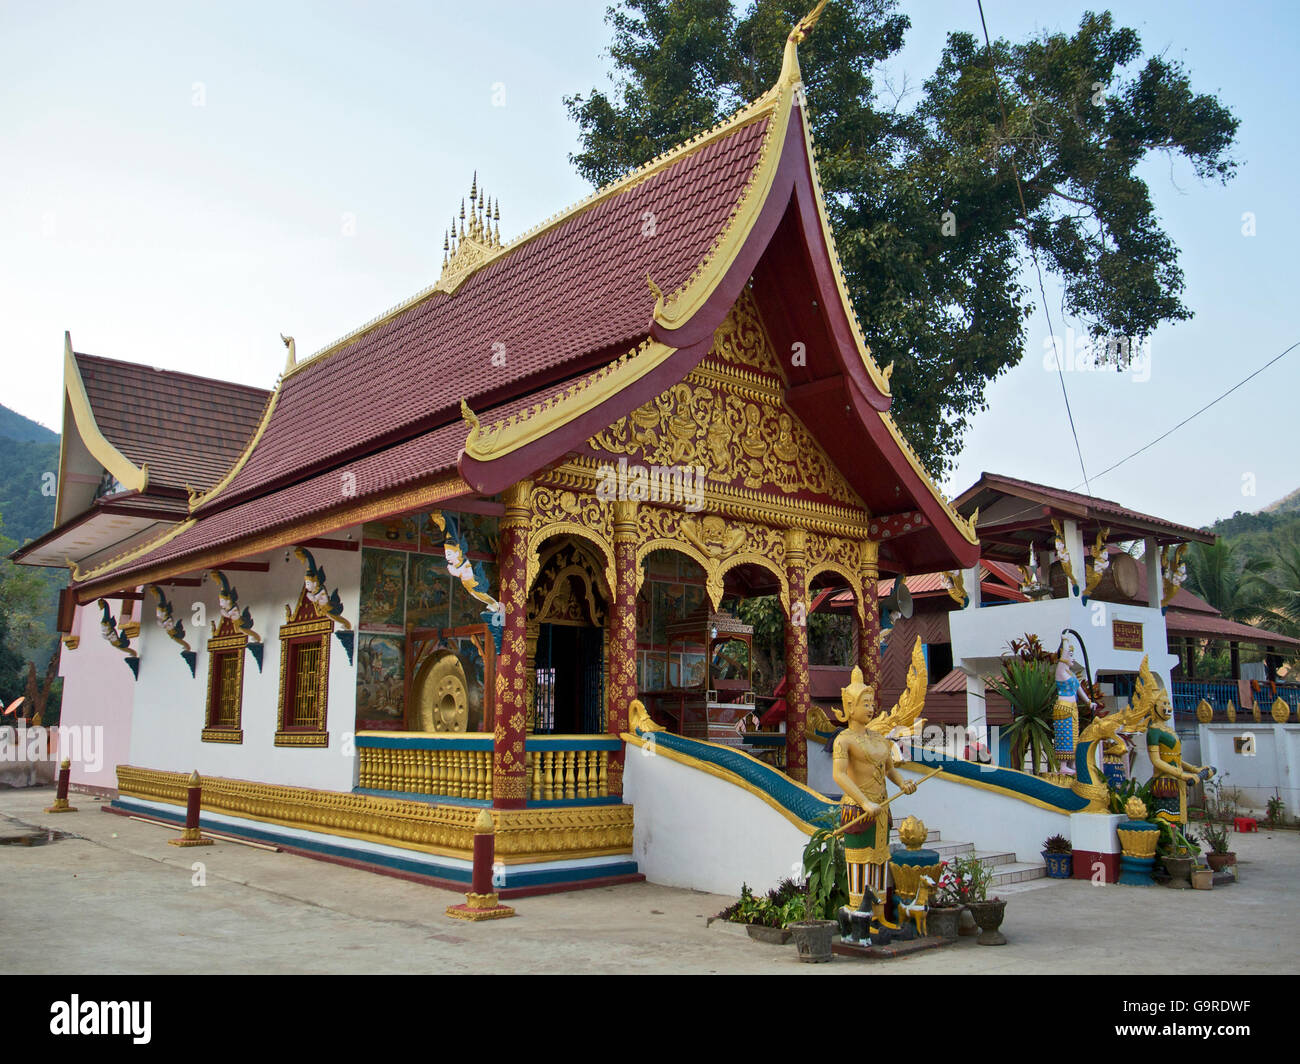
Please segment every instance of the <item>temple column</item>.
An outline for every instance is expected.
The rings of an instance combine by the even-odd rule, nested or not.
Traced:
[[[637,500],[619,500],[613,502],[613,537],[616,586],[613,590],[613,619],[609,657],[607,731],[615,737],[628,730],[630,704],[637,697],[636,674],[637,520]],[[622,747],[609,758],[608,788],[610,796],[621,796],[625,749]]]
[[[881,677],[880,633],[881,624],[878,588],[878,554],[879,544],[875,541],[867,540],[862,543],[861,598],[864,623],[861,628],[861,637],[859,641],[859,661],[865,684],[878,687]]]
[[[807,781],[807,749],[805,737],[806,724],[810,702],[810,680],[808,662],[806,570],[806,533],[801,529],[787,529],[785,535],[785,550],[789,591],[789,606],[785,626],[785,646],[787,722],[786,733],[786,772],[793,779],[803,783]]]
[[[523,808],[527,795],[526,761],[527,685],[527,559],[532,481],[523,480],[503,492],[505,513],[500,523],[498,560],[500,576],[500,600],[504,607],[504,631],[496,668],[496,701],[492,798],[496,808]]]

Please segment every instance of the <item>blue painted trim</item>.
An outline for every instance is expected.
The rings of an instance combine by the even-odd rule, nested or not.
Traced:
[[[412,859],[332,844],[314,833],[312,838],[285,835],[276,831],[208,821],[200,814],[200,827],[211,832],[310,852],[442,880],[468,887],[472,879],[472,868],[451,864],[435,855],[413,850]],[[555,862],[564,867],[518,869],[506,864],[502,882],[495,884],[497,890],[580,882],[611,877],[640,874],[637,862],[629,858],[618,862],[605,862],[574,867],[568,862]],[[133,814],[144,815],[181,826],[185,823],[185,812],[159,809],[119,798],[110,803],[111,807]]]
[[[489,751],[493,750],[493,739],[490,735],[482,738],[458,738],[453,742],[448,742],[442,737],[410,736],[394,737],[368,736],[356,736],[354,745],[359,748],[402,749],[431,749]]]
[[[318,841],[321,837],[304,838],[241,825],[207,822],[201,814],[199,826],[209,831],[273,845],[288,847],[363,864],[368,864],[466,885],[471,883],[472,869],[448,864],[434,855],[424,854],[410,859]],[[145,815],[182,826],[186,820],[184,812],[174,813],[149,806],[136,805],[120,798],[110,803],[112,807],[134,814]]]
[[[599,750],[616,751],[620,749],[623,743],[619,738],[602,739],[551,739],[545,736],[528,736],[526,742],[526,750],[559,751],[582,750]]]
[[[1066,812],[1078,812],[1088,805],[1088,801],[1068,788],[1062,787],[1023,772],[956,759],[931,751],[926,751],[924,758],[915,763],[925,769],[942,766],[945,772],[954,776],[998,787],[1037,800]]]
[[[727,770],[768,795],[782,807],[799,819],[809,824],[825,823],[827,827],[838,822],[840,804],[809,792],[798,786],[783,773],[736,750],[707,743],[666,732],[653,732],[653,740],[656,745],[675,750],[698,760],[716,765]]]

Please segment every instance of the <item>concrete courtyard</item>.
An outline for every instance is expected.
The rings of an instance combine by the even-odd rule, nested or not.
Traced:
[[[837,957],[831,964],[800,965],[793,948],[752,943],[740,927],[705,922],[732,899],[646,883],[517,900],[518,918],[471,925],[445,917],[444,909],[464,896],[332,864],[227,842],[189,850],[166,845],[176,830],[100,812],[101,800],[73,794],[77,814],[48,815],[53,789],[0,790],[0,842],[45,827],[70,836],[39,846],[0,844],[0,888],[9,905],[0,958],[7,973],[498,973],[779,974],[1080,973],[1279,974],[1300,972],[1300,943],[1281,919],[1300,900],[1300,833],[1289,831],[1232,836],[1242,869],[1241,882],[1209,892],[1100,887],[1077,881],[1040,880],[1001,891],[1009,900],[1003,930],[1011,944],[991,949],[966,938],[949,947],[891,961],[861,962]],[[1181,943],[1169,931],[1182,927]]]

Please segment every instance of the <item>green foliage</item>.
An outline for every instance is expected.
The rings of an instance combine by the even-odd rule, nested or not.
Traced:
[[[1043,845],[1043,851],[1050,854],[1065,854],[1072,853],[1072,845],[1070,840],[1059,834],[1056,834],[1047,838]]]
[[[1230,852],[1228,827],[1222,823],[1208,822],[1200,827],[1200,837],[1209,848],[1211,853],[1222,854]]]
[[[733,922],[779,928],[805,918],[807,900],[803,888],[792,879],[788,878],[763,897],[756,897],[746,883],[742,884],[741,899],[718,914],[720,918]]]
[[[1056,700],[1056,685],[1052,668],[1044,662],[1004,656],[1002,663],[1002,676],[987,679],[988,686],[1008,700],[1013,710],[1013,721],[1002,732],[1010,743],[1012,763],[1017,769],[1023,764],[1026,753],[1030,755],[1031,770],[1037,775],[1041,758],[1047,772],[1058,766],[1053,745],[1052,710]]]
[[[1126,805],[1133,797],[1139,798],[1147,810],[1145,820],[1154,822],[1155,802],[1150,780],[1143,782],[1129,778],[1119,786],[1109,785],[1109,808],[1111,813],[1127,814]]]
[[[992,870],[973,855],[956,857],[944,863],[936,893],[941,905],[962,905],[987,900],[987,889],[992,877]]]
[[[804,850],[802,862],[807,885],[806,919],[833,919],[839,908],[848,903],[848,874],[842,838],[828,828],[821,828],[812,835]]]
[[[852,300],[878,362],[893,364],[894,415],[932,473],[949,469],[971,416],[985,406],[985,384],[1021,361],[1032,302],[1023,278],[1031,246],[1064,287],[1066,307],[1099,338],[1128,337],[1128,343],[1107,345],[1118,368],[1133,358],[1132,339],[1148,337],[1161,322],[1188,319],[1177,249],[1160,225],[1141,168],[1152,155],[1183,156],[1202,180],[1227,181],[1236,166],[1229,154],[1239,121],[1213,97],[1195,93],[1182,65],[1161,55],[1144,58],[1137,33],[1114,25],[1110,13],[1086,13],[1073,33],[1042,34],[1018,44],[998,39],[990,52],[971,33],[952,33],[937,67],[910,111],[876,71],[901,48],[910,23],[891,0],[847,0],[829,5],[799,53],[827,205]],[[707,127],[775,83],[788,30],[805,13],[806,1],[752,0],[736,8],[727,0],[624,0],[608,10],[615,89],[565,98],[583,148],[571,158],[583,177],[602,185]]]
[[[1284,822],[1285,801],[1276,793],[1267,800],[1266,813],[1266,823],[1271,827],[1278,826]]]

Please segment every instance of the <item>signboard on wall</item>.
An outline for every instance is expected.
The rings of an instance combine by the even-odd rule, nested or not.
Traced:
[[[1112,622],[1113,648],[1117,650],[1134,651],[1141,652],[1143,648],[1143,624],[1139,622],[1124,621],[1116,619]]]

